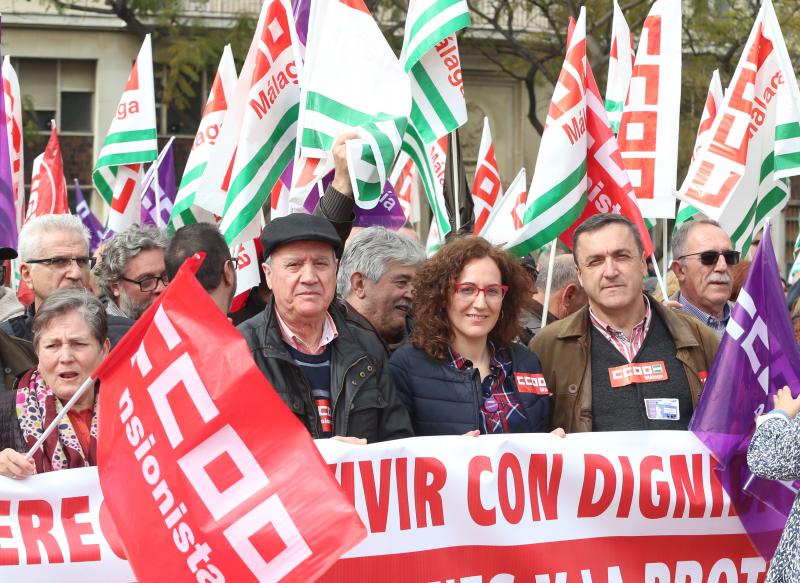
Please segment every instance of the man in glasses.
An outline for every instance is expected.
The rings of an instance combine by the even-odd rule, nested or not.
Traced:
[[[168,282],[164,257],[168,241],[164,232],[156,228],[132,226],[114,237],[104,244],[95,273],[100,288],[108,299],[107,310],[110,315],[126,317],[136,321],[144,312],[163,292]]]
[[[678,301],[683,307],[683,311],[697,319],[707,326],[720,338],[723,334],[731,313],[729,302],[732,290],[732,266],[739,262],[739,253],[734,250],[729,237],[716,221],[708,219],[698,219],[683,223],[673,236],[672,243],[673,262],[672,269],[678,280],[681,289],[671,299]]]
[[[643,292],[643,280],[646,270],[642,241],[635,225],[623,215],[601,214],[590,217],[575,230],[573,237],[573,253],[580,281],[588,297],[588,306],[561,320],[545,327],[534,338],[530,346],[540,359],[548,388],[554,393],[552,425],[568,432],[667,429],[686,429],[719,344],[717,337],[698,321],[679,311],[667,308]]]
[[[223,313],[228,314],[236,289],[237,280],[236,273],[236,258],[232,257],[224,237],[216,226],[208,223],[199,223],[181,227],[170,240],[165,257],[167,276],[172,279],[186,258],[197,252],[203,252],[207,255],[195,276]]]
[[[32,322],[35,312],[46,298],[57,289],[88,289],[90,271],[96,261],[89,255],[89,235],[80,218],[75,215],[61,214],[55,215],[51,214],[36,217],[27,222],[20,231],[18,248],[21,278],[25,285],[33,292],[34,300],[24,314],[0,323],[0,329],[8,334],[28,341],[32,341]],[[108,316],[108,336],[113,346],[131,326],[131,321],[126,318]]]

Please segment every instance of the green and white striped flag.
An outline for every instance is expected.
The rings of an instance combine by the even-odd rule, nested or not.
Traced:
[[[216,139],[219,135],[237,79],[236,69],[230,45],[226,45],[210,92],[178,190],[168,226],[169,233],[173,234],[178,229],[185,225],[201,222],[216,223],[214,215],[203,208],[194,205],[195,196],[200,179],[207,164]]]
[[[711,137],[710,131],[719,110],[722,104],[723,92],[718,70],[714,70],[708,91],[703,113],[701,117],[697,132],[695,146],[693,152],[693,158],[707,144]],[[696,208],[681,200],[678,210],[674,227],[674,231],[677,231],[683,223],[694,219],[700,213]]]
[[[443,193],[448,136],[444,137],[429,144],[425,143],[413,125],[409,124],[403,140],[402,149],[413,161],[417,168],[429,204],[432,210],[432,220],[437,225],[439,234],[443,238],[449,233],[451,229]]]
[[[731,237],[734,247],[742,252],[748,250],[753,233],[762,228],[764,221],[780,212],[789,198],[788,177],[800,174],[800,90],[771,1],[764,0],[719,111],[710,130],[710,139],[695,156],[683,185],[677,196],[707,216],[718,221]]]
[[[613,5],[612,34],[605,101],[605,106],[611,127],[614,133],[618,132],[626,99],[631,80],[634,60],[634,52],[633,39],[630,29],[620,8],[618,2],[614,0]]]
[[[407,14],[403,47],[400,60],[411,79],[412,101],[411,122],[426,143],[430,143],[455,130],[466,122],[467,116],[459,52],[455,33],[470,25],[469,9],[466,0],[411,0]]]
[[[287,0],[267,0],[264,6],[265,17],[260,28],[256,30],[258,49],[254,56],[255,62],[249,82],[247,104],[241,123],[241,130],[236,148],[226,200],[220,224],[221,231],[230,245],[257,236],[258,224],[252,233],[247,227],[256,220],[276,183],[295,155],[300,95],[298,80],[301,73],[301,64],[291,6]]]
[[[157,158],[158,152],[152,62],[151,37],[147,34],[130,74],[93,171],[93,182],[103,198],[111,207],[107,224],[108,228],[115,232],[120,232],[140,221],[141,189],[139,182],[143,163],[150,162]]]
[[[349,172],[357,206],[370,209],[378,203],[385,183],[400,149],[411,108],[411,93],[409,79],[362,0],[319,0],[312,4],[302,83],[299,130],[300,158],[328,158],[336,136],[347,131],[357,131],[359,139],[350,139],[346,145]]]
[[[553,241],[571,226],[583,213],[587,200],[587,153],[588,147],[585,121],[587,100],[586,93],[586,48],[585,9],[582,8],[570,40],[563,65],[553,95],[544,132],[540,144],[534,173],[528,196],[530,200],[523,220],[524,224],[514,239],[507,244],[506,248],[517,256],[525,255]]]

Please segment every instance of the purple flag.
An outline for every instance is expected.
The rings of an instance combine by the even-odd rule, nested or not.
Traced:
[[[90,233],[90,253],[93,254],[97,248],[107,237],[107,231],[99,220],[92,212],[80,189],[78,180],[74,179],[74,187],[75,206],[76,214],[80,217],[84,225]]]
[[[797,490],[780,482],[770,481],[752,476],[746,464],[746,453],[755,428],[755,417],[773,408],[772,396],[786,384],[796,393],[800,386],[800,357],[784,297],[769,228],[765,228],[765,233],[733,310],[718,352],[689,427],[715,456],[719,462],[720,478],[731,499],[737,514],[759,552],[767,559],[772,557]]]
[[[12,176],[5,103],[4,81],[0,70],[0,247],[17,248],[18,238]],[[2,57],[0,53],[0,63],[2,63]]]
[[[293,5],[293,16],[295,21],[295,25],[298,38],[303,48],[306,47],[309,22],[310,6],[312,0],[294,0]]]
[[[378,203],[374,208],[370,209],[355,208],[356,219],[353,226],[365,227],[374,226],[382,226],[392,230],[397,230],[404,226],[406,222],[406,218],[396,193],[391,183],[387,181],[384,186],[383,191]]]
[[[173,144],[175,138],[171,138],[159,155],[157,160],[148,170],[142,182],[143,190],[141,208],[141,224],[155,226],[159,228],[166,228],[170,218],[177,191],[174,163]]]

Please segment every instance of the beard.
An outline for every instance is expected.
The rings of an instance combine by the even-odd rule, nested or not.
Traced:
[[[119,308],[125,313],[127,317],[136,320],[143,314],[152,302],[149,302],[141,304],[137,302],[128,296],[124,289],[120,289],[120,297]]]

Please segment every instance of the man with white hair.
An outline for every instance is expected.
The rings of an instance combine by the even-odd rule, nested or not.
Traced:
[[[412,280],[420,263],[425,260],[425,251],[419,243],[383,227],[375,226],[365,229],[349,239],[339,265],[337,280],[337,292],[346,304],[348,320],[376,333],[383,343],[389,356],[404,341],[409,331],[408,317],[412,299]]]
[[[32,320],[36,310],[49,295],[58,289],[86,289],[95,259],[89,255],[89,234],[78,216],[65,214],[37,216],[27,222],[20,231],[18,251],[20,262],[20,273],[23,281],[34,294],[34,301],[24,314],[0,323],[0,329],[11,336],[32,341]],[[109,337],[113,346],[133,324],[127,318],[109,317]]]
[[[671,298],[679,302],[683,307],[683,311],[699,320],[708,327],[720,338],[723,334],[731,313],[729,302],[732,290],[732,274],[731,267],[739,262],[740,253],[734,250],[730,238],[716,221],[708,219],[698,219],[682,224],[673,236],[672,243],[673,262],[672,269],[680,284],[680,291]]]
[[[168,282],[165,263],[165,252],[168,240],[164,232],[156,228],[132,226],[112,238],[103,245],[95,275],[100,288],[108,299],[107,310],[109,314],[137,320],[165,289]]]

